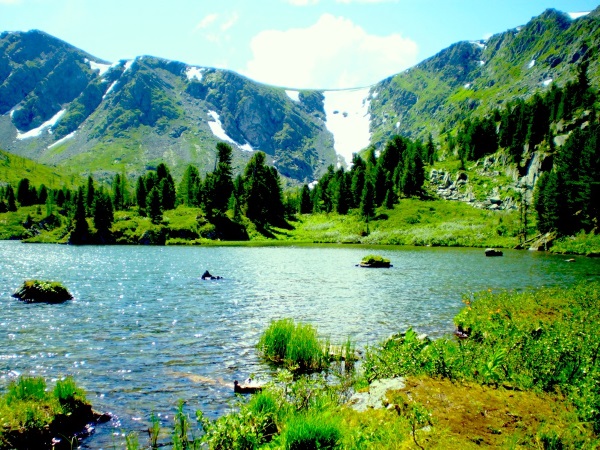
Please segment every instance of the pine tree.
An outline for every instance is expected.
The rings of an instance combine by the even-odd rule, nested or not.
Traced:
[[[124,195],[122,183],[121,176],[120,174],[115,174],[112,184],[112,206],[114,206],[114,210],[120,210],[124,209]]]
[[[17,211],[17,207],[16,204],[14,191],[11,185],[9,184],[6,189],[6,194],[7,208],[9,212],[13,212]]]
[[[213,209],[217,211],[220,214],[224,214],[227,209],[229,200],[233,191],[233,180],[231,162],[232,149],[231,146],[225,143],[218,143],[217,145],[218,163],[214,175],[213,191],[210,193],[213,197]]]
[[[299,209],[300,214],[308,214],[312,212],[312,202],[310,196],[310,190],[307,184],[304,184],[302,188],[301,194],[300,205],[300,211]]]
[[[147,192],[145,186],[146,184],[143,176],[140,176],[137,181],[136,188],[136,199],[138,207],[139,214],[143,216],[146,215]]]
[[[104,239],[110,235],[110,229],[112,226],[114,219],[113,206],[109,195],[103,191],[99,191],[96,195],[93,206],[93,219],[94,225],[97,230],[99,236]]]
[[[199,206],[198,197],[201,180],[198,169],[192,165],[188,165],[184,173],[177,192],[177,202],[186,206]]]
[[[93,212],[93,204],[95,197],[95,190],[94,181],[92,177],[93,176],[88,176],[87,183],[86,196],[86,200],[85,204],[88,217],[89,216],[91,216]]]
[[[374,198],[374,188],[372,183],[370,180],[366,180],[361,198],[360,209],[361,216],[368,222],[370,218],[374,216],[375,211]]]
[[[154,186],[150,191],[147,196],[146,201],[146,212],[152,223],[157,224],[162,221],[162,216],[163,212],[162,207],[162,202],[161,200],[158,186]]]
[[[84,196],[85,196],[83,187],[80,187],[75,202],[76,206],[74,218],[74,226],[69,239],[69,243],[78,245],[88,242],[89,226],[86,219],[86,214]]]

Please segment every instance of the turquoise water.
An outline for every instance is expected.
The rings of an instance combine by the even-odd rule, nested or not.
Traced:
[[[178,399],[184,399],[190,411],[201,409],[213,419],[227,411],[233,398],[232,381],[254,375],[268,379],[269,369],[258,359],[254,346],[270,320],[286,317],[316,325],[320,334],[340,343],[349,337],[362,348],[410,326],[433,337],[453,332],[452,318],[460,308],[463,296],[480,290],[521,289],[552,285],[566,285],[580,279],[600,279],[600,260],[578,257],[574,263],[565,262],[565,257],[522,251],[506,251],[502,258],[486,258],[481,249],[330,246],[271,247],[84,247],[24,244],[0,240],[0,388],[20,374],[39,375],[51,380],[70,374],[85,389],[96,410],[113,412],[114,420],[97,428],[95,434],[84,442],[84,448],[114,448],[122,430],[145,430],[151,413],[159,414],[164,425],[170,424]],[[62,281],[76,298],[61,305],[23,304],[10,295],[28,278]],[[393,269],[362,269],[355,266],[367,253],[377,253],[392,259]],[[200,281],[200,276],[206,270],[225,279],[217,281]]]

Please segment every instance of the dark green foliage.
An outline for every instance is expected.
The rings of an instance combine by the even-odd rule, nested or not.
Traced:
[[[147,200],[147,195],[148,193],[146,189],[145,182],[143,177],[139,177],[136,184],[136,199],[140,215],[145,215],[145,212]]]
[[[10,213],[11,212],[17,211],[17,208],[15,200],[15,196],[14,191],[11,185],[9,184],[6,189],[6,197],[7,209]]]
[[[94,225],[99,235],[104,236],[108,235],[114,219],[113,211],[113,207],[109,194],[102,191],[97,192],[93,205],[93,217]]]
[[[256,152],[247,165],[244,173],[245,213],[248,219],[259,224],[281,224],[284,220],[284,209],[282,199],[282,194],[277,171],[273,168],[266,165],[266,160],[264,152]]]
[[[300,206],[299,210],[300,214],[308,214],[312,212],[312,204],[310,196],[310,190],[308,185],[304,184],[302,188],[300,202]]]
[[[17,190],[17,194],[16,198],[21,206],[29,206],[37,203],[37,192],[35,187],[31,186],[28,178],[24,178],[19,181]]]
[[[575,130],[556,155],[554,161],[554,171],[541,177],[538,184],[535,201],[535,207],[538,217],[538,228],[542,231],[556,230],[562,235],[572,235],[577,233],[581,230],[588,232],[597,226],[600,214],[600,124],[597,123],[583,130]]]
[[[177,191],[177,202],[186,206],[200,206],[199,195],[202,183],[198,169],[192,165],[188,165],[183,175]]]
[[[374,200],[374,188],[372,182],[369,180],[365,183],[361,197],[360,208],[360,213],[362,217],[364,217],[367,222],[374,216],[375,209]]]
[[[70,234],[69,243],[78,245],[87,243],[89,239],[89,226],[86,219],[86,213],[84,201],[84,192],[83,187],[80,187],[76,199],[76,205],[75,214],[73,219],[74,225],[73,229]]]
[[[206,212],[210,217],[214,214],[222,215],[226,212],[233,189],[233,181],[231,161],[232,155],[232,149],[230,145],[223,143],[217,143],[217,162],[215,170],[211,173],[207,174],[204,185],[204,203]]]
[[[86,197],[86,207],[87,215],[91,217],[93,210],[93,205],[95,198],[95,190],[94,181],[92,177],[88,176],[87,184]]]
[[[148,194],[146,201],[146,212],[148,216],[154,224],[159,224],[162,220],[162,216],[163,212],[161,198],[159,188],[158,186],[153,186]]]

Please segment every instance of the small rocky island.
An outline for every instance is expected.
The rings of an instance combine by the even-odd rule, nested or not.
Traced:
[[[12,296],[26,303],[61,303],[68,300],[71,300],[73,297],[67,289],[61,283],[48,281],[36,280],[26,280],[23,284]]]
[[[387,268],[392,267],[390,260],[379,255],[366,255],[361,261],[359,265],[360,267],[371,268]]]

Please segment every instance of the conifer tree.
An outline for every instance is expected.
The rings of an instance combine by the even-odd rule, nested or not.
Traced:
[[[113,207],[110,196],[102,190],[96,193],[96,197],[93,206],[93,219],[94,225],[101,239],[106,239],[110,233],[110,229],[112,226],[114,219]]]
[[[95,190],[94,181],[91,175],[87,178],[86,201],[85,203],[87,215],[91,216],[93,212],[93,203],[95,199]]]
[[[300,202],[300,206],[299,210],[300,214],[309,214],[312,210],[312,202],[310,196],[310,190],[307,184],[304,184],[302,188]]]
[[[146,212],[152,223],[157,224],[162,221],[162,216],[163,212],[162,207],[162,203],[158,186],[154,186],[150,191],[147,196],[146,201]]]
[[[360,209],[361,216],[368,222],[371,217],[374,216],[375,209],[374,200],[374,188],[372,183],[370,180],[366,180],[361,198]]]
[[[16,204],[14,191],[11,185],[9,183],[6,189],[6,194],[7,208],[9,212],[13,212],[17,211],[17,207]]]
[[[74,225],[70,235],[69,242],[77,245],[86,243],[88,240],[89,226],[86,219],[86,214],[84,196],[85,196],[83,187],[80,187],[75,200],[75,213],[73,221]]]

